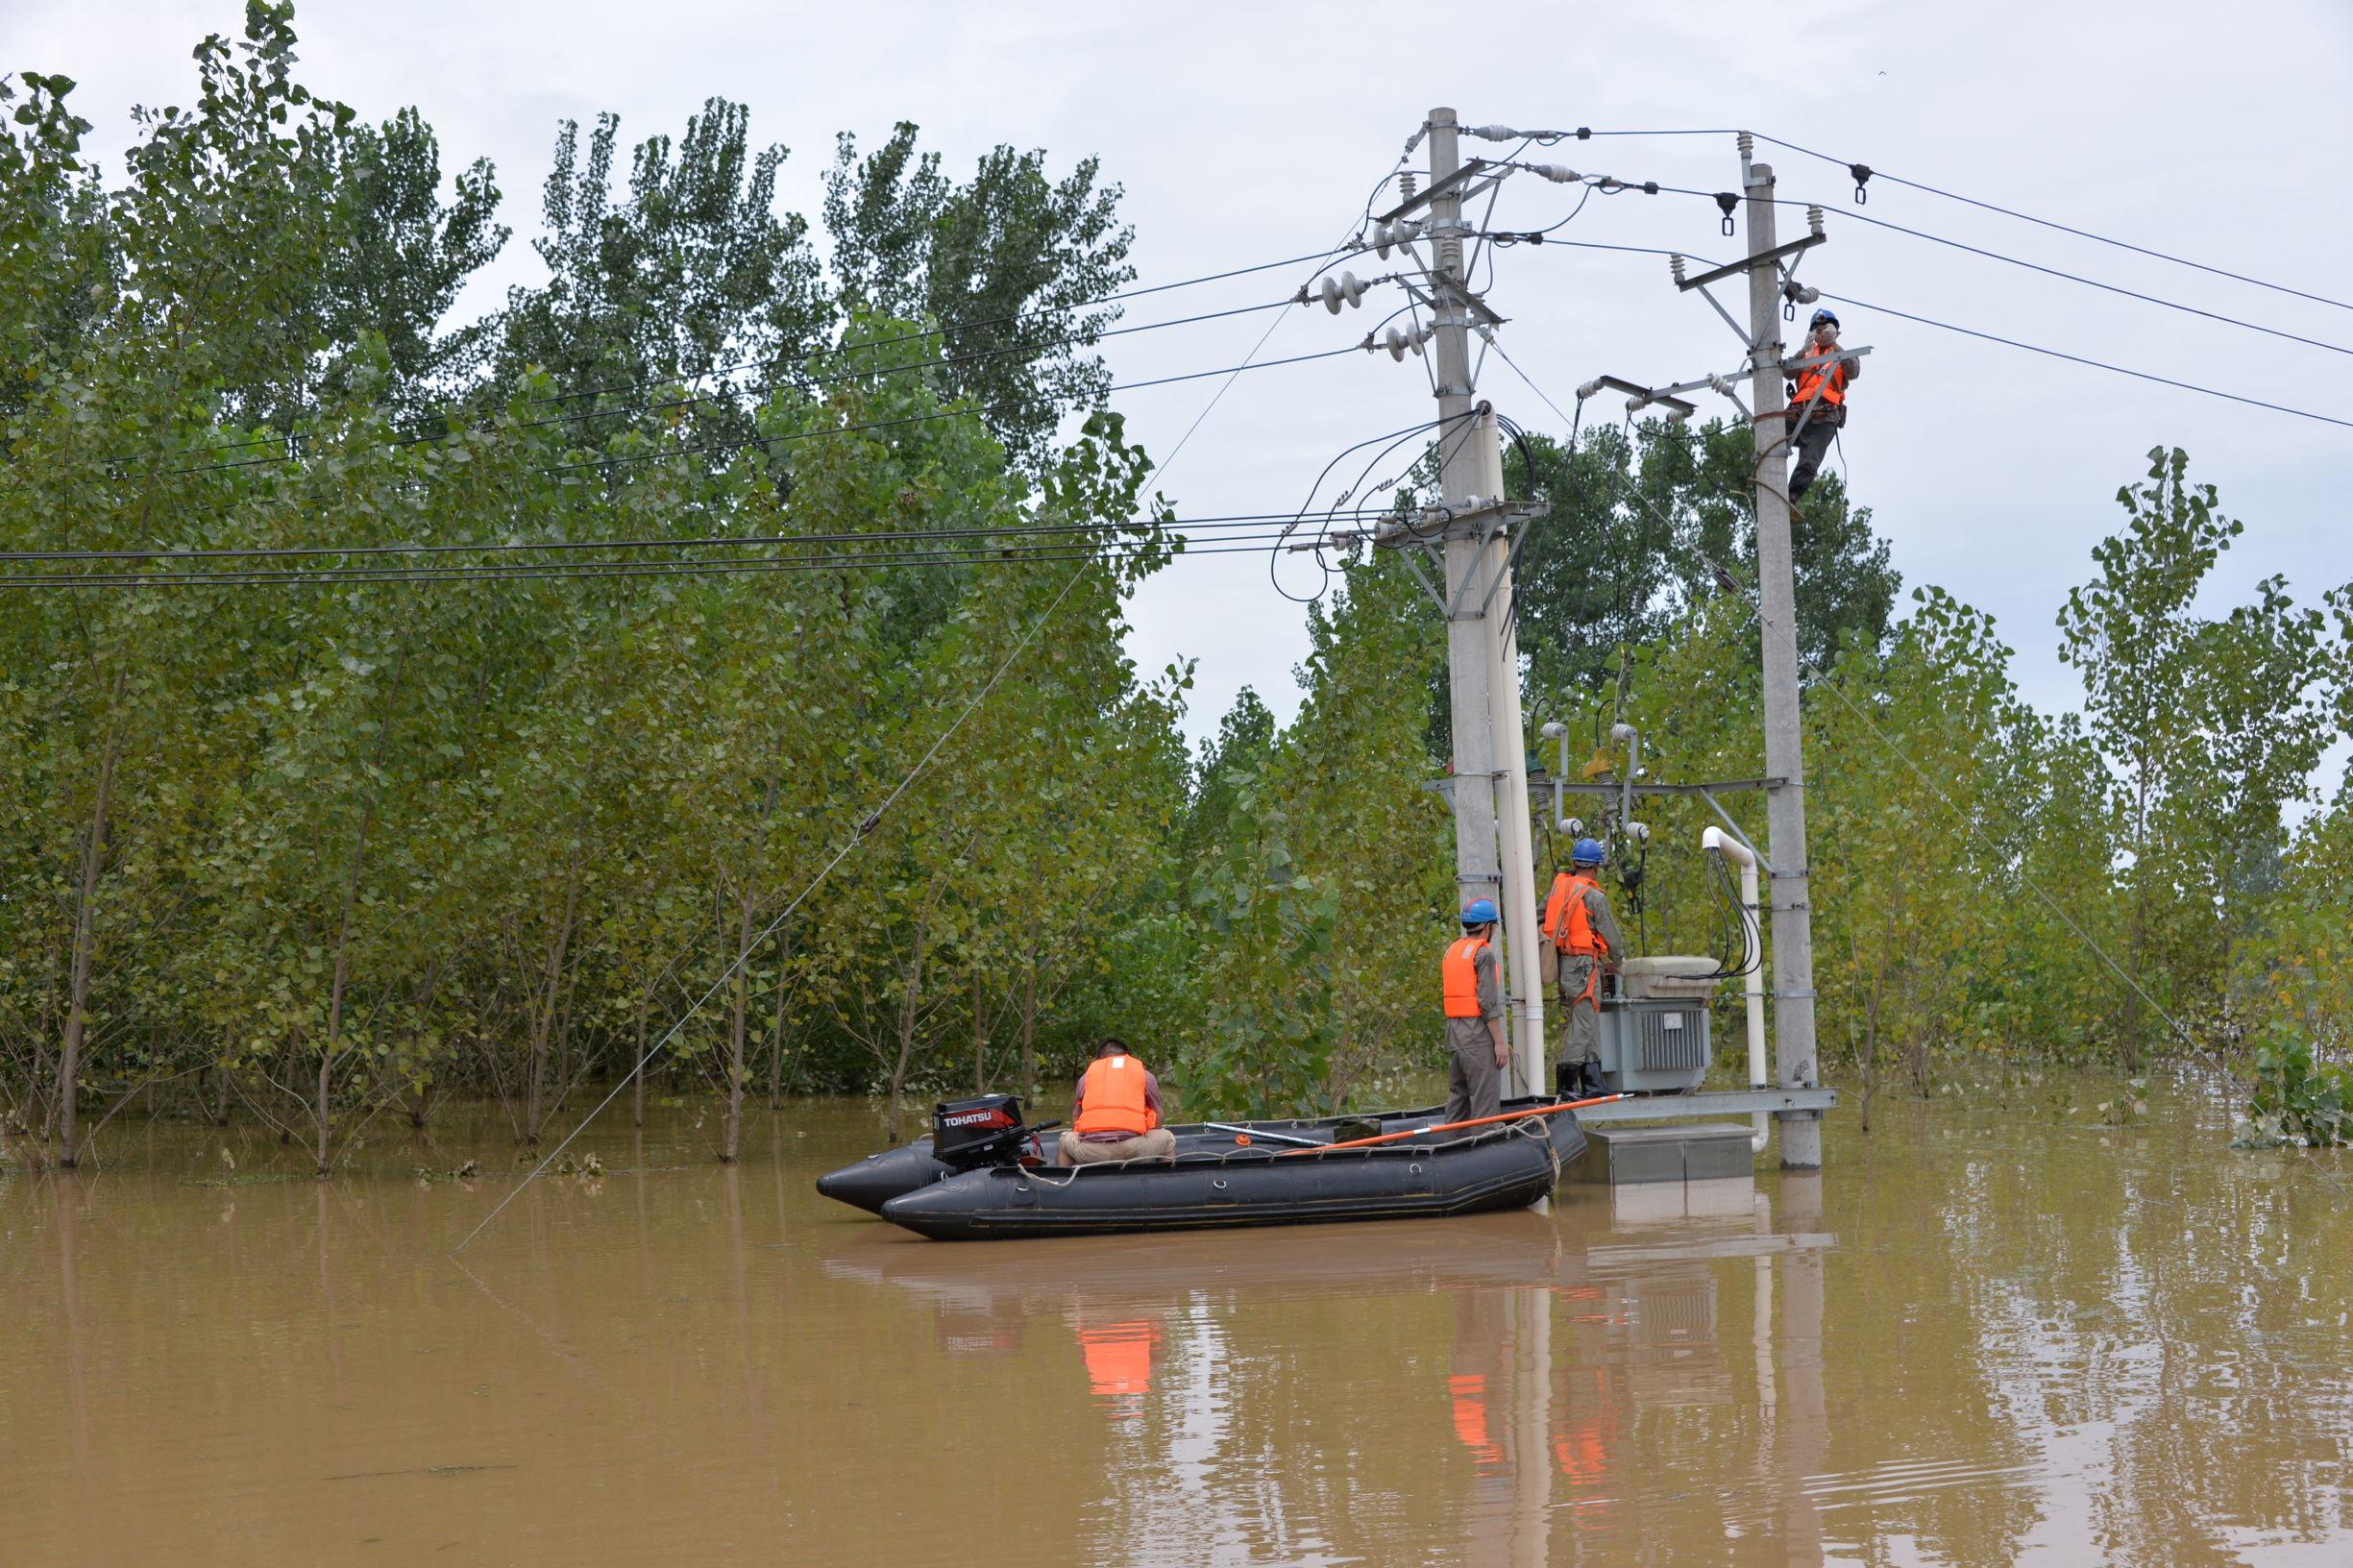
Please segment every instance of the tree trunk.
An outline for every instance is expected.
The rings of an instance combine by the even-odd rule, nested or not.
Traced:
[[[641,995],[636,1012],[635,1041],[632,1063],[636,1065],[632,1079],[632,1126],[641,1130],[645,1122],[645,1093],[648,1019],[652,993],[650,985]]]
[[[1038,1013],[1037,987],[1037,951],[1036,929],[1033,923],[1024,976],[1020,1032],[1023,1092],[1023,1105],[1034,1109],[1037,1103],[1036,1028]]]
[[[2148,870],[2147,820],[2151,788],[2145,762],[2139,774],[2134,818],[2134,880],[2132,928],[2122,1046],[2123,1066],[2128,1075],[2139,1073],[2141,1066],[2140,1021],[2142,963],[2145,942]]]
[[[323,1177],[330,1174],[331,1121],[331,1096],[333,1064],[340,1045],[340,1028],[350,971],[352,918],[373,820],[373,803],[363,813],[353,847],[341,907],[327,1027],[318,1062],[315,1113],[317,1136],[315,1156],[316,1173]]]
[[[926,921],[919,916],[915,923],[913,955],[898,1020],[898,1047],[892,1073],[887,1122],[887,1141],[895,1143],[898,1140],[904,1084],[912,1057],[917,1024],[919,1014],[922,977],[927,931]]]
[[[540,1141],[548,1078],[548,1060],[560,1004],[563,969],[576,908],[578,883],[576,851],[567,862],[565,905],[557,929],[550,944],[541,1003],[534,1017],[527,1070],[525,1141],[533,1146]]]
[[[58,1066],[60,1143],[59,1167],[74,1169],[79,1160],[78,1079],[86,1036],[86,1011],[94,949],[94,900],[103,865],[104,840],[119,747],[119,731],[111,731],[101,761],[90,821],[82,858],[70,966],[68,1005]],[[114,698],[118,703],[125,684],[119,674],[114,684]]]
[[[2146,902],[2145,867],[2136,867],[2136,885],[2134,898],[2132,934],[2129,948],[2129,974],[2132,982],[2127,989],[2124,1036],[2122,1042],[2123,1067],[2129,1077],[2141,1071],[2142,1052],[2139,1033],[2141,993],[2139,979],[2143,969],[2143,960],[2146,932]]]
[[[779,1109],[781,1071],[786,1048],[785,1038],[788,994],[786,969],[790,943],[780,938],[774,992],[767,1092],[768,1110],[772,1113]]]
[[[973,1083],[975,1095],[987,1092],[986,1064],[987,1048],[987,1024],[983,975],[976,968],[973,979],[974,1078]]]
[[[746,1076],[746,1048],[749,986],[748,957],[755,902],[748,885],[740,899],[736,963],[732,988],[726,1106],[720,1162],[732,1166],[739,1158],[742,1113]]]

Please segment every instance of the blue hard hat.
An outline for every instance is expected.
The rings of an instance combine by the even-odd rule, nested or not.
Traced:
[[[1465,927],[1495,923],[1500,919],[1500,915],[1496,904],[1490,899],[1483,897],[1474,900],[1464,906],[1461,912],[1460,921]]]
[[[1826,323],[1839,326],[1839,319],[1834,312],[1826,307],[1818,309],[1813,313],[1809,323],[1809,327],[1818,327]]]
[[[1603,845],[1597,841],[1590,838],[1581,838],[1573,845],[1572,860],[1575,865],[1602,865],[1606,858]]]

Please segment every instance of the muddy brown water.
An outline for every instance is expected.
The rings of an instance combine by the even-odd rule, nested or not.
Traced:
[[[712,1166],[713,1129],[682,1110],[637,1135],[619,1119],[583,1139],[606,1173],[543,1178],[454,1262],[447,1250],[513,1185],[513,1153],[482,1120],[418,1144],[379,1137],[337,1181],[270,1180],[280,1152],[244,1133],[117,1119],[96,1174],[0,1177],[0,1560],[32,1564],[651,1563],[2353,1563],[2353,1164],[2324,1156],[2229,1154],[2225,1114],[2187,1090],[2161,1092],[2146,1125],[2102,1130],[2058,1115],[2047,1085],[2003,1110],[1979,1101],[1883,1104],[1868,1138],[1847,1111],[1832,1118],[1826,1174],[1697,1190],[1565,1188],[1549,1214],[1008,1245],[929,1243],[814,1196],[811,1178],[878,1142],[864,1105],[801,1103],[753,1127],[742,1167]],[[471,1153],[497,1175],[419,1185],[413,1167],[452,1168]]]

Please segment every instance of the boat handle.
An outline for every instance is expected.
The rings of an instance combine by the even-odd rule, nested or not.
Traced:
[[[1422,1173],[1423,1168],[1420,1164],[1413,1164],[1409,1165],[1409,1174],[1414,1175],[1418,1175]]]
[[[1220,1190],[1226,1189],[1228,1185],[1224,1179],[1220,1178],[1213,1179],[1213,1188]]]

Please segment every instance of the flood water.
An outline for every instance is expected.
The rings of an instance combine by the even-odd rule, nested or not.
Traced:
[[[2353,1560],[2353,1164],[2321,1155],[2229,1153],[2226,1110],[2187,1090],[2159,1090],[2147,1124],[2099,1129],[2059,1115],[2046,1085],[2014,1101],[1882,1102],[1867,1138],[1849,1110],[1832,1117],[1826,1173],[1703,1190],[1565,1188],[1550,1213],[1092,1241],[930,1243],[815,1196],[811,1178],[879,1142],[864,1105],[805,1103],[756,1122],[742,1167],[717,1169],[692,1109],[634,1135],[620,1115],[583,1139],[606,1173],[542,1178],[454,1262],[449,1249],[514,1185],[514,1152],[487,1123],[371,1142],[356,1173],[330,1182],[265,1180],[281,1153],[246,1132],[116,1120],[97,1174],[0,1177],[0,1560],[28,1564],[655,1563],[1926,1563],[2344,1564]],[[475,1154],[495,1176],[419,1183]]]

